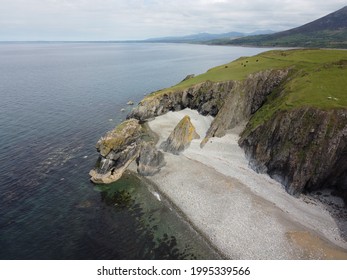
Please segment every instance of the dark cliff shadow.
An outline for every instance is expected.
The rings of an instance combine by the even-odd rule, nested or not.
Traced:
[[[347,206],[341,197],[335,196],[334,190],[330,189],[324,189],[322,190],[314,191],[308,194],[306,203],[316,203],[310,200],[310,196],[315,200],[319,201],[324,205],[326,210],[330,213],[332,217],[335,221],[338,227],[340,235],[343,240],[347,242]]]

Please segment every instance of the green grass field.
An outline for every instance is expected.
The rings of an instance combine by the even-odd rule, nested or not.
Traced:
[[[146,98],[151,98],[159,94],[181,90],[200,83],[207,81],[217,82],[231,80],[243,80],[250,74],[269,69],[275,69],[292,68],[290,78],[284,85],[284,90],[280,96],[276,96],[272,102],[268,102],[267,106],[271,106],[272,110],[285,109],[301,106],[313,106],[325,109],[347,107],[347,50],[331,50],[309,49],[294,49],[292,50],[276,50],[262,53],[258,55],[250,57],[242,57],[230,63],[226,64],[210,69],[205,73],[180,83],[170,88],[158,91],[151,94]]]

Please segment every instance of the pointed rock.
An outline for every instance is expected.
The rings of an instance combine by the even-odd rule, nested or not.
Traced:
[[[190,118],[187,114],[178,124],[173,131],[169,136],[168,139],[161,144],[160,147],[162,149],[166,152],[169,152],[174,154],[178,154],[182,151],[188,147],[193,139],[199,139],[200,137],[197,133],[194,126],[191,122]]]

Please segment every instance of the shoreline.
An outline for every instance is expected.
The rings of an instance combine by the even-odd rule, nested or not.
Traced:
[[[238,135],[243,127],[238,127],[221,138],[211,138],[202,150],[199,145],[202,139],[193,140],[189,148],[178,156],[165,153],[166,166],[157,174],[147,179],[155,184],[159,191],[183,214],[183,218],[215,248],[224,256],[231,259],[347,259],[347,243],[339,235],[339,231],[335,221],[321,203],[309,196],[303,195],[299,198],[295,198],[286,193],[281,185],[265,174],[259,174],[248,167],[248,163],[241,148],[237,145]],[[199,135],[203,137],[213,117],[205,117],[190,109],[177,112],[170,112],[147,123],[152,131],[159,136],[158,146],[164,140],[184,115],[189,115]]]
[[[162,201],[170,210],[173,209],[178,217],[182,219],[184,223],[188,225],[191,231],[198,236],[207,247],[212,251],[212,255],[217,256],[214,259],[228,260],[227,256],[212,243],[211,242],[208,237],[205,233],[195,226],[195,225],[177,205],[162,191],[159,185],[158,185],[150,178],[139,175],[136,171],[136,166],[130,164],[129,168],[128,168],[132,175],[136,177],[145,182],[148,187],[148,191],[160,201]]]

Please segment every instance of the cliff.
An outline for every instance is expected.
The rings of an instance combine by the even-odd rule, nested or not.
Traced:
[[[144,122],[152,118],[166,113],[170,111],[178,111],[185,108],[196,109],[201,115],[209,115],[216,116],[206,136],[207,138],[216,136],[219,137],[225,135],[226,131],[245,121],[262,106],[266,99],[267,95],[275,89],[288,74],[289,69],[283,69],[271,70],[272,69],[249,74],[245,80],[240,81],[234,80],[218,82],[207,81],[190,87],[185,89],[149,95],[142,100],[132,111],[127,118],[134,118]]]
[[[263,173],[267,173],[273,178],[282,183],[290,194],[297,195],[304,191],[313,191],[324,187],[336,189],[335,194],[342,196],[346,202],[347,200],[347,109],[341,109],[325,110],[309,107],[305,107],[287,111],[281,111],[277,113],[268,121],[260,125],[253,129],[246,128],[239,141],[240,146],[244,149],[252,167],[257,171]]]
[[[170,90],[163,92],[153,93],[143,99],[132,111],[127,118],[134,118],[144,122],[152,118],[166,113],[170,111],[178,111],[186,108],[197,109],[201,115],[210,115],[215,116],[222,106],[227,95],[233,87],[234,81],[216,82],[206,81],[181,90]]]
[[[226,96],[222,106],[211,125],[211,126],[207,133],[206,138],[213,137],[221,137],[225,135],[227,130],[232,128],[241,123],[248,120],[252,114],[254,114],[264,103],[267,97],[273,90],[277,88],[284,79],[289,74],[289,69],[280,69],[276,70],[266,70],[251,74],[243,81],[235,81],[231,91]]]
[[[215,117],[205,137],[201,144],[201,148],[210,137],[222,137],[232,128],[242,123],[248,122],[239,143],[244,150],[253,168],[259,172],[265,172],[283,184],[290,194],[297,195],[303,192],[327,187],[334,188],[335,192],[346,199],[347,169],[346,158],[347,108],[346,85],[347,67],[347,52],[326,50],[290,50],[266,52],[250,58],[244,57],[228,64],[216,67],[201,75],[184,80],[179,84],[171,88],[152,93],[144,98],[127,117],[137,120],[139,124],[170,111],[177,111],[186,108],[196,109],[201,115],[210,115]],[[106,144],[106,148],[99,148],[101,154],[104,158],[109,149]]]

